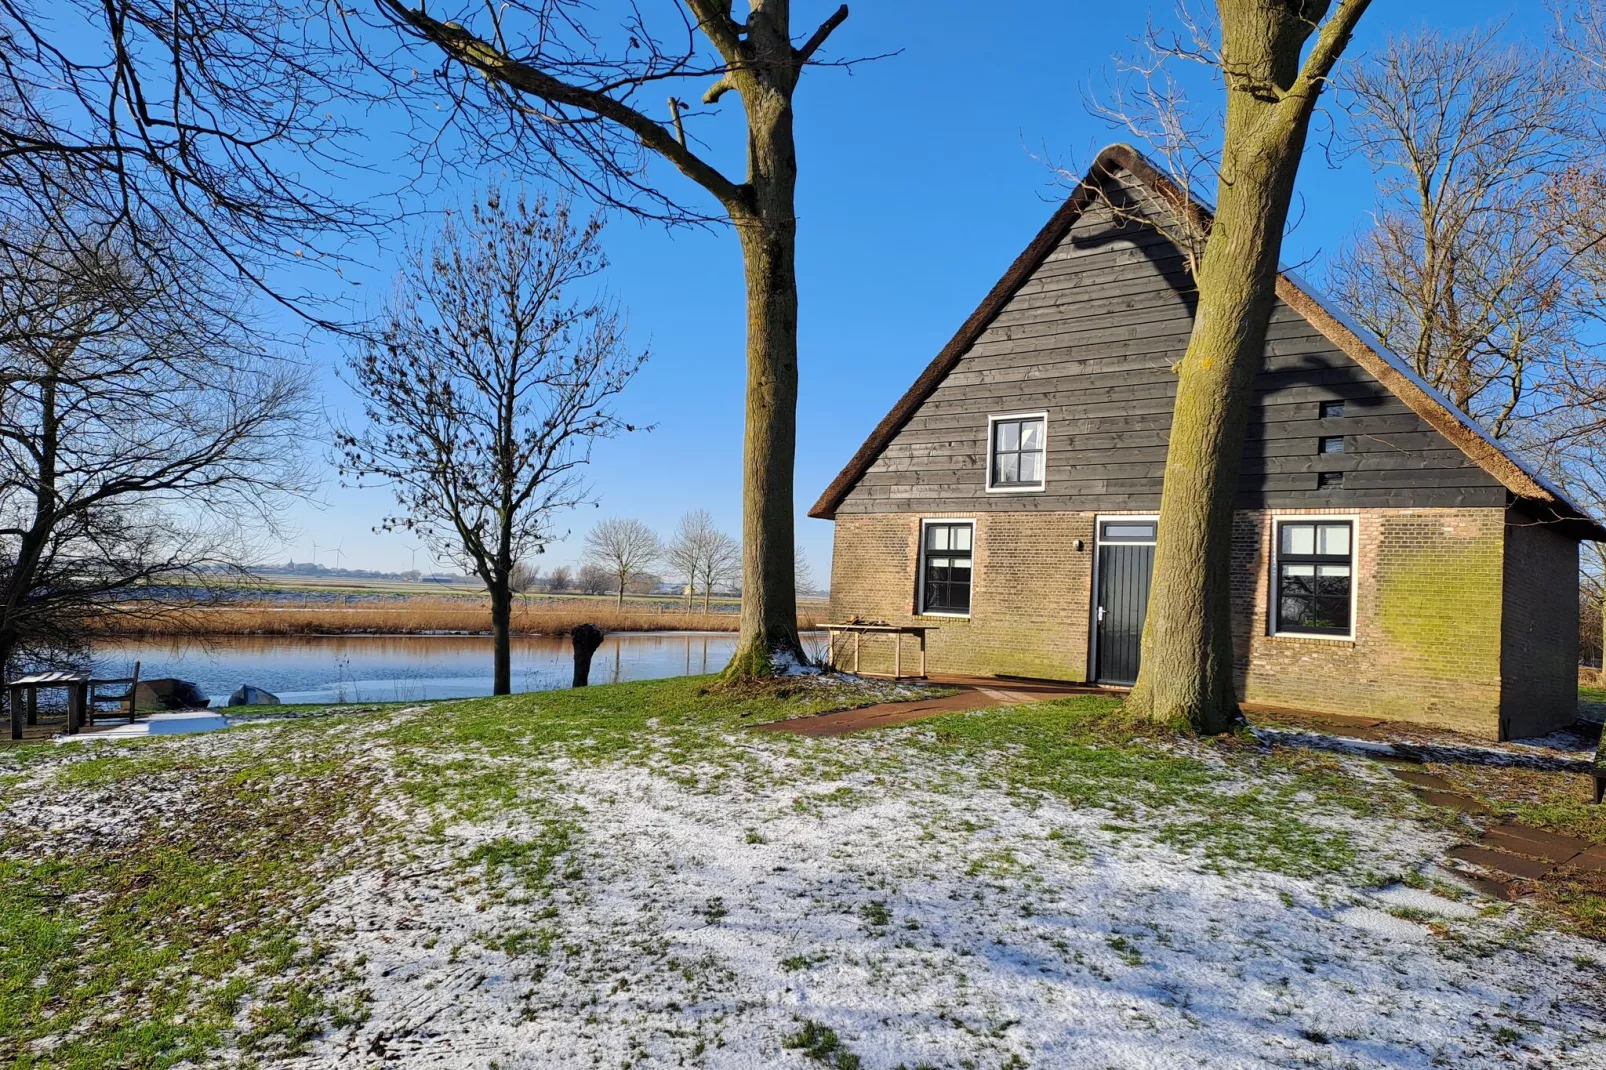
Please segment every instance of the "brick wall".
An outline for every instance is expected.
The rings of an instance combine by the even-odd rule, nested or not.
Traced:
[[[975,520],[971,619],[914,616],[920,516],[886,513],[839,515],[836,522],[830,619],[838,622],[853,616],[902,624],[922,622],[937,627],[929,636],[929,655],[932,672],[984,675],[1012,675],[1078,681],[1086,678],[1093,521],[1092,514],[1019,512],[1013,513],[951,514],[952,518]],[[891,638],[865,637],[861,646],[862,669],[883,672],[891,670]],[[837,654],[839,664],[851,665],[851,639],[840,639]],[[903,639],[906,667],[919,655],[914,639]],[[1073,549],[1076,539],[1084,541],[1081,553]]]
[[[1268,634],[1271,557],[1274,519],[1295,514],[1242,511],[1235,516],[1234,550],[1235,654],[1240,694],[1248,702],[1415,721],[1495,738],[1500,727],[1504,511],[1484,509],[1301,511],[1296,515],[1353,515],[1357,526],[1354,567],[1355,635],[1350,640]]]
[[[1574,722],[1577,712],[1577,662],[1579,607],[1579,544],[1550,527],[1513,511],[1509,514],[1505,538],[1505,610],[1503,619],[1501,720],[1503,738],[1541,735]]]
[[[1558,604],[1568,586],[1545,580],[1543,598],[1513,594],[1506,606],[1507,574],[1543,569],[1558,576],[1567,571],[1569,541],[1535,536],[1507,556],[1505,516],[1499,508],[1325,511],[1356,518],[1356,635],[1348,640],[1268,635],[1273,518],[1293,514],[1242,510],[1234,516],[1234,635],[1239,693],[1249,702],[1417,721],[1493,737],[1499,733],[1502,704],[1502,622],[1508,612],[1533,623],[1513,630],[1506,704],[1515,717],[1523,688],[1559,688],[1557,670],[1542,659],[1555,649],[1570,653],[1576,645],[1540,629],[1538,623],[1577,621]],[[929,650],[932,672],[1080,680],[1086,678],[1094,525],[1092,513],[993,512],[974,515],[976,530],[971,619],[915,618],[914,609],[920,516],[894,513],[838,515],[833,562],[831,619],[863,618],[935,624]],[[862,667],[875,672],[890,669],[890,639],[865,638]],[[915,642],[905,639],[906,664],[917,655]]]

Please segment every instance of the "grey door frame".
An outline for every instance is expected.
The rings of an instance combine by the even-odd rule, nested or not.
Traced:
[[[1098,615],[1099,606],[1100,550],[1104,544],[1102,536],[1104,523],[1111,521],[1153,522],[1158,525],[1158,513],[1136,513],[1130,514],[1116,513],[1112,514],[1095,514],[1094,519],[1094,535],[1091,576],[1089,594],[1089,635],[1086,678],[1089,683],[1099,686],[1097,678],[1099,629],[1100,621]],[[1111,545],[1152,546],[1154,542],[1138,542],[1124,540]]]

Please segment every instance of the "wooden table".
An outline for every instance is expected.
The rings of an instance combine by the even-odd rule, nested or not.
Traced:
[[[127,701],[129,721],[133,722],[136,715],[136,694],[139,678],[139,663],[135,664],[134,676],[128,678],[96,679],[85,675],[59,671],[34,673],[6,682],[12,740],[22,740],[25,720],[28,725],[37,725],[38,691],[42,688],[64,688],[67,692],[67,734],[77,734],[86,723],[92,724],[94,719],[94,702],[99,701]],[[97,695],[94,690],[96,685],[130,684],[127,695]]]
[[[859,665],[861,637],[865,635],[889,635],[893,637],[894,653],[892,679],[925,679],[927,675],[927,633],[937,627],[932,625],[843,624],[825,624],[824,629],[828,633],[829,663],[833,669],[837,668],[834,639],[837,633],[851,633],[854,639],[853,654],[853,673],[857,675],[886,675],[880,674],[861,673]],[[914,635],[918,637],[920,654],[920,669],[918,674],[905,677],[901,670],[901,640],[903,635]]]

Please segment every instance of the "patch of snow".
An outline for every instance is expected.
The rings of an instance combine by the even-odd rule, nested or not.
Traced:
[[[1598,975],[1578,973],[1584,941],[1531,926],[1518,911],[1484,919],[1437,909],[1453,940],[1387,909],[1427,909],[1413,898],[1250,870],[1228,874],[1128,823],[1113,831],[1108,811],[992,786],[973,769],[879,736],[808,742],[733,737],[741,761],[662,768],[555,761],[522,799],[484,820],[451,823],[434,839],[416,816],[394,858],[341,879],[309,922],[309,936],[336,947],[372,1011],[362,1024],[324,1036],[290,1065],[306,1068],[394,1065],[537,1067],[609,1065],[816,1066],[781,1040],[809,1018],[831,1027],[868,1070],[925,1064],[1060,1067],[1505,1067],[1514,1055],[1576,1067],[1606,1067],[1606,1033]],[[1447,834],[1409,823],[1328,817],[1350,829],[1373,865],[1412,865],[1443,854]],[[474,848],[495,841],[540,842],[558,821],[573,831],[544,888],[464,862]],[[824,755],[854,771],[816,782],[808,764]]]
[[[819,675],[822,671],[820,667],[803,663],[797,658],[793,652],[784,648],[776,648],[771,655],[772,664],[778,675],[793,677],[798,676],[812,676]]]

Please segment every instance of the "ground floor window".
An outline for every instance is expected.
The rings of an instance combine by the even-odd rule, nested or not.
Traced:
[[[921,614],[968,615],[970,611],[973,537],[973,523],[968,521],[925,521],[922,525],[919,604]]]
[[[1353,521],[1285,520],[1277,523],[1278,548],[1274,596],[1275,632],[1284,633],[1347,636],[1351,634],[1353,583]]]

